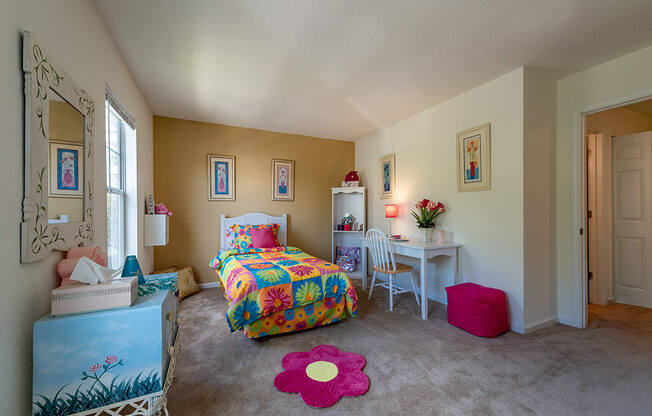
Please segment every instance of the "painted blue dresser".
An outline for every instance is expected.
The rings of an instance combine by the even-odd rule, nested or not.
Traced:
[[[46,316],[33,324],[33,415],[44,416],[60,416],[79,413],[142,397],[149,399],[161,396],[170,363],[178,327],[177,313],[178,305],[176,296],[168,289],[140,296],[131,307],[56,317]],[[152,401],[143,407],[152,407]]]

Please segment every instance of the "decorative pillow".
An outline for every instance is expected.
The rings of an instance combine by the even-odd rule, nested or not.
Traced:
[[[192,295],[200,292],[200,287],[196,282],[194,276],[191,265],[186,267],[178,271],[178,278],[179,292],[178,297],[179,301]]]
[[[244,249],[253,248],[253,242],[251,236],[251,229],[271,228],[274,234],[275,246],[280,246],[277,235],[280,227],[279,224],[242,225],[237,224],[230,227],[230,230],[227,234],[227,242],[230,242],[231,248]]]
[[[263,228],[252,228],[250,231],[253,247],[254,248],[268,248],[277,247],[277,240],[275,235],[271,227],[267,227]]]

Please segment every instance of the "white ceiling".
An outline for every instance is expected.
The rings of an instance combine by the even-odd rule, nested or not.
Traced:
[[[652,44],[652,0],[346,0],[189,0],[94,0],[99,11],[155,114],[159,115],[321,137],[348,139],[359,138],[432,106],[523,65],[543,66],[558,76],[569,74]]]

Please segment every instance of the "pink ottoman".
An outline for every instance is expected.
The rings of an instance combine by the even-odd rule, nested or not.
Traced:
[[[472,283],[464,283],[446,288],[448,303],[448,322],[474,335],[484,337],[495,337],[509,330],[509,323],[506,299],[505,293],[501,290],[486,287]]]

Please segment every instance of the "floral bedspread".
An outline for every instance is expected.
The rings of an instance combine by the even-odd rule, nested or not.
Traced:
[[[279,311],[314,303],[327,298],[336,298],[338,303],[342,296],[345,296],[347,313],[351,316],[357,315],[357,294],[347,275],[336,265],[308,254],[295,247],[277,247],[265,249],[239,249],[221,250],[209,265],[217,272],[226,297],[230,305],[226,315],[230,330],[234,332],[259,319]]]

